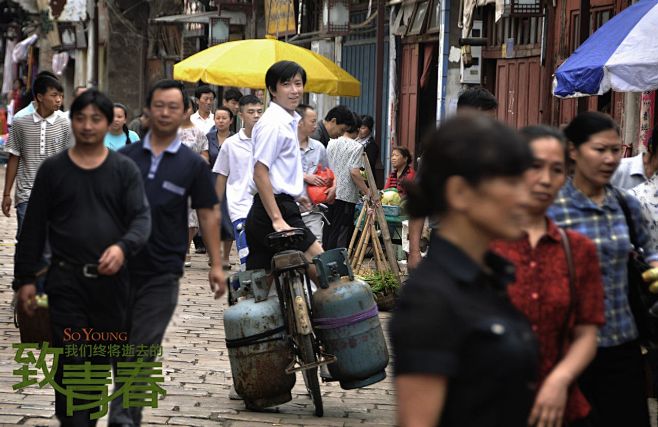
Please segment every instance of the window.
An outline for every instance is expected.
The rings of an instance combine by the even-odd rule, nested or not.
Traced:
[[[431,5],[429,12],[429,19],[427,33],[432,33],[440,31],[440,14],[441,0],[434,0]]]
[[[424,1],[417,3],[415,12],[413,18],[412,23],[406,35],[418,35],[422,32],[427,15],[429,5],[429,1]]]
[[[590,34],[594,33],[597,30],[612,18],[613,14],[612,8],[605,8],[607,9],[592,10],[592,16],[590,28]]]

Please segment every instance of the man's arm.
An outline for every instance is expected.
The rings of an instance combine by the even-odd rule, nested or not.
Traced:
[[[3,214],[8,217],[11,217],[10,212],[12,203],[11,196],[11,190],[13,186],[17,172],[19,160],[18,156],[9,153],[8,163],[6,168],[5,177],[5,182],[3,194],[2,207]]]
[[[209,254],[211,262],[211,268],[209,272],[209,281],[211,289],[214,293],[215,300],[219,298],[225,293],[226,288],[224,275],[221,258],[219,237],[220,233],[219,227],[220,221],[220,214],[219,205],[216,205],[212,208],[201,208],[197,209],[197,213],[201,230],[202,230],[202,237]]]
[[[216,299],[223,295],[226,289],[224,281],[224,274],[222,266],[220,248],[220,231],[219,229],[221,218],[217,196],[213,187],[212,176],[210,170],[204,164],[200,163],[194,166],[197,168],[197,175],[190,190],[191,202],[192,209],[196,209],[199,222],[202,232],[202,237],[209,254],[211,264],[211,268],[209,272],[209,282],[211,290],[213,291]]]
[[[227,180],[227,176],[220,174],[217,177],[215,188],[216,193],[221,205],[223,202],[224,204],[224,199],[226,188]]]
[[[50,169],[45,163],[37,172],[16,250],[13,289],[18,292],[18,300],[17,305],[28,315],[33,315],[36,305],[34,298],[36,291],[35,283],[37,275],[45,268],[42,257],[47,234],[50,192],[48,185],[50,180],[47,176]]]
[[[360,173],[360,168],[351,168],[350,171],[351,178],[352,180],[362,193],[368,197],[371,197],[371,193],[364,180]]]
[[[425,220],[424,218],[413,218],[409,220],[409,228],[408,233],[409,247],[408,268],[411,269],[417,267],[421,260],[420,243]]]
[[[283,219],[280,210],[277,206],[269,176],[269,168],[259,161],[257,161],[254,170],[254,180],[258,193],[266,211],[272,223],[273,229],[278,232],[279,231],[287,230],[291,228]]]

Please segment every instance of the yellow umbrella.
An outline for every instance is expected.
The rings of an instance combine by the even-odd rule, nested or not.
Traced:
[[[174,79],[193,82],[201,81],[218,85],[265,89],[265,73],[272,64],[282,60],[295,61],[303,67],[307,75],[306,91],[339,96],[360,96],[360,82],[329,59],[302,47],[268,38],[236,41],[219,44],[197,53],[174,65]]]

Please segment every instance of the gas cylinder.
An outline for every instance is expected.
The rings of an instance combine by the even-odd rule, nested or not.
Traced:
[[[370,288],[365,282],[355,279],[345,249],[333,249],[313,258],[318,273],[319,287],[312,297],[313,325],[326,353],[336,356],[336,362],[326,365],[333,380],[338,380],[343,389],[361,388],[383,380],[386,376],[385,369],[389,361],[389,357],[383,331],[379,320],[377,306]]]
[[[285,374],[286,369],[292,361],[292,355],[285,336],[284,321],[277,296],[269,296],[265,270],[242,271],[230,278],[231,286],[238,281],[239,285],[235,291],[237,302],[224,311],[224,326],[227,346],[235,390],[243,399],[247,408],[256,410],[285,403],[292,399],[291,391],[295,383],[295,374]]]

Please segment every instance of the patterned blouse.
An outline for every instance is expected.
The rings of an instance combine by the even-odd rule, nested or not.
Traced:
[[[629,193],[637,198],[641,204],[645,222],[649,230],[651,246],[655,252],[658,252],[658,175],[653,175],[651,178],[639,185],[629,190]]]
[[[208,151],[208,140],[203,132],[195,126],[188,128],[179,128],[179,137],[182,143],[192,150],[198,154],[200,154],[204,151]]]
[[[386,182],[384,189],[393,188],[397,188],[398,192],[403,197],[406,193],[403,186],[401,185],[403,181],[413,181],[415,176],[415,172],[410,166],[406,166],[402,172],[402,173],[399,179],[395,168],[390,174]]]
[[[538,337],[540,345],[540,379],[542,383],[559,361],[561,347],[566,353],[563,331],[570,301],[569,274],[566,256],[556,224],[548,219],[547,232],[539,241],[536,247],[532,248],[527,237],[511,242],[497,242],[493,244],[493,250],[512,262],[516,268],[516,281],[508,287],[508,292],[514,305],[525,314]],[[576,298],[575,307],[569,321],[569,337],[573,334],[574,327],[578,325],[603,325],[605,318],[602,280],[595,245],[583,235],[567,230],[575,271],[575,288]],[[567,422],[583,418],[589,413],[590,406],[578,388],[574,385],[570,390],[569,398],[565,415]]]

